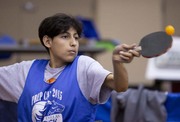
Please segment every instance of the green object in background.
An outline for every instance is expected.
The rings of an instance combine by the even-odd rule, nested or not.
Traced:
[[[98,49],[98,46],[100,48],[104,48],[109,51],[114,51],[112,50],[116,47],[115,46],[112,42],[108,41],[97,41],[95,45]]]

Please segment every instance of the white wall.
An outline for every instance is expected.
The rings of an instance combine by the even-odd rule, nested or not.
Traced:
[[[34,4],[35,8],[34,11],[26,11],[23,7],[23,6],[28,0],[0,0],[0,18],[1,16],[0,23],[0,33],[5,33],[11,35],[16,39],[27,38],[36,38],[38,37],[37,32],[40,21],[46,17],[50,15],[52,15],[59,12],[63,12],[74,15],[78,16],[79,15],[93,18],[93,10],[94,12],[93,5],[93,1],[91,0],[51,0],[53,1],[47,0],[29,0],[29,1]]]

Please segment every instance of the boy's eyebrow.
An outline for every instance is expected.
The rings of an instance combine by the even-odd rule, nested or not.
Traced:
[[[66,32],[62,32],[59,34],[69,34],[67,31]]]

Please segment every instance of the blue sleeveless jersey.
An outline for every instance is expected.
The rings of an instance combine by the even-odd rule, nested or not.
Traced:
[[[50,84],[45,82],[44,80],[44,76],[45,68],[48,62],[48,60],[35,60],[31,67],[27,77],[23,92],[18,102],[18,122],[92,122],[94,121],[97,105],[94,105],[87,101],[85,97],[83,95],[79,87],[77,79],[77,65],[78,57],[76,57],[74,61],[66,66],[65,68],[56,80],[56,81]]]

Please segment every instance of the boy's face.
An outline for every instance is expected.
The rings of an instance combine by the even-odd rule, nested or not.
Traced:
[[[77,55],[78,54],[79,42],[79,35],[78,35],[76,30],[74,28],[70,28],[67,32],[60,34],[56,36],[52,39],[50,37],[49,47],[48,45],[50,54],[51,61],[56,62],[54,63],[59,63],[59,65],[63,65],[67,63],[68,62],[72,62]]]

